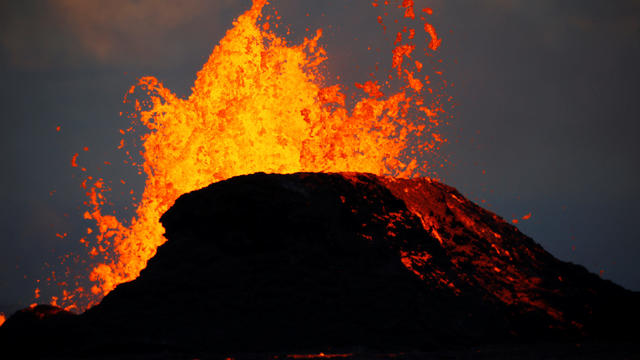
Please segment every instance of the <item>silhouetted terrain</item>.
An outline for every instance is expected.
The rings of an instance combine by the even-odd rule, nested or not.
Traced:
[[[365,353],[405,353],[400,357],[419,359],[458,356],[472,348],[475,356],[518,358],[534,354],[584,358],[591,355],[633,356],[635,347],[617,344],[638,340],[638,295],[588,272],[580,266],[560,261],[504,220],[465,199],[457,190],[429,179],[404,180],[358,173],[270,175],[260,173],[230,179],[184,195],[161,217],[168,241],[162,245],[138,279],[118,286],[99,304],[78,317],[47,305],[17,312],[0,329],[0,345],[49,356],[192,358],[228,354],[283,354],[337,351],[355,353],[354,358],[366,358]]]

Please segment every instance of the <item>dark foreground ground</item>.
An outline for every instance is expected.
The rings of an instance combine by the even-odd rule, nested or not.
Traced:
[[[456,349],[428,352],[422,351],[390,352],[392,353],[370,351],[362,348],[346,349],[324,353],[320,352],[308,353],[249,353],[227,354],[203,353],[194,355],[176,351],[142,351],[120,352],[113,348],[114,353],[106,353],[102,355],[93,354],[86,357],[80,356],[73,359],[100,359],[109,360],[114,359],[133,360],[146,359],[169,360],[187,359],[258,360],[332,359],[337,360],[415,360],[450,359],[513,359],[517,360],[534,359],[640,359],[640,346],[636,343],[573,343],[567,344],[549,343],[506,345],[492,345],[478,346],[466,349]],[[50,360],[67,359],[67,357],[45,357]]]

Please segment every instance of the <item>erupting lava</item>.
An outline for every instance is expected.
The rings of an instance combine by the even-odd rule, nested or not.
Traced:
[[[81,310],[95,303],[118,284],[135,279],[159,246],[166,241],[163,228],[158,220],[180,195],[233,176],[261,171],[278,173],[344,171],[365,172],[406,177],[428,174],[427,163],[419,159],[426,153],[436,151],[445,139],[433,130],[442,123],[441,90],[430,86],[430,78],[417,56],[432,56],[441,41],[425,18],[432,10],[425,9],[416,17],[411,0],[392,5],[375,1],[373,6],[399,7],[407,22],[422,21],[419,36],[413,28],[406,27],[397,34],[391,72],[380,83],[375,80],[355,85],[366,94],[349,105],[342,85],[329,85],[320,68],[327,55],[318,43],[323,31],[319,29],[313,37],[293,46],[270,30],[269,16],[261,15],[267,0],[254,0],[252,7],[237,19],[214,50],[198,75],[189,98],[181,99],[153,77],[142,78],[128,93],[128,97],[136,96],[138,89],[146,92],[148,101],[136,102],[140,123],[150,130],[142,137],[144,162],[141,167],[146,176],[146,184],[134,218],[125,223],[104,211],[108,186],[103,179],[88,178],[83,185],[87,190],[89,210],[83,216],[98,223],[91,231],[96,241],[83,239],[92,256],[105,260],[93,268],[90,277],[94,284],[90,292],[82,288],[64,292],[58,303],[67,308]],[[391,82],[401,82],[401,86],[392,90]]]

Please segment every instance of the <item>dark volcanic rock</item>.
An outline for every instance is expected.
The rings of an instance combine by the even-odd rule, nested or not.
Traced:
[[[40,353],[58,352],[54,350],[62,343],[61,331],[66,331],[71,325],[75,323],[77,316],[56,306],[48,305],[37,305],[19,311],[12,315],[0,328],[0,359],[11,353],[10,349],[13,349],[14,358],[27,358],[34,353]]]
[[[23,332],[32,335],[36,332],[41,332],[45,333],[48,331],[54,332],[60,322],[71,322],[76,315],[72,313],[55,306],[42,304],[21,310],[12,315],[2,326],[3,331],[9,334],[15,334]],[[51,336],[49,333],[47,336]]]
[[[175,351],[290,351],[361,346],[377,349],[432,349],[449,346],[546,340],[566,341],[579,339],[627,336],[632,341],[639,333],[622,332],[624,325],[638,320],[638,295],[586,271],[583,267],[559,261],[504,220],[466,200],[454,188],[426,179],[401,180],[365,174],[328,174],[304,173],[289,175],[256,174],[229,179],[180,197],[162,219],[167,239],[137,280],[117,286],[101,303],[75,319],[56,321],[64,338],[73,338],[74,345],[59,338],[61,354],[70,349],[86,353],[122,349],[171,349]],[[0,327],[0,342],[12,333],[13,325]],[[33,326],[13,317],[6,322]]]

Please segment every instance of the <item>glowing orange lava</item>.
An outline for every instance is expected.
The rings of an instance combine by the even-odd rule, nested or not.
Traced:
[[[2,326],[6,320],[6,318],[4,314],[2,313],[0,313],[0,326]]]
[[[442,122],[439,118],[443,112],[427,75],[420,75],[424,65],[411,57],[423,45],[423,56],[431,56],[441,41],[423,17],[424,38],[418,41],[415,29],[409,29],[410,36],[401,36],[393,55],[394,74],[403,85],[393,91],[388,82],[369,81],[355,86],[366,94],[347,107],[343,85],[327,83],[320,66],[328,56],[319,42],[322,35],[321,29],[300,44],[292,45],[272,32],[262,13],[267,0],[254,0],[253,6],[236,20],[199,72],[190,96],[184,99],[178,97],[153,77],[142,78],[127,94],[130,99],[140,91],[146,91],[148,102],[136,102],[139,122],[150,130],[140,138],[143,142],[141,169],[146,176],[144,192],[136,205],[136,216],[126,223],[104,212],[106,193],[109,189],[104,180],[88,177],[82,185],[87,189],[89,210],[84,214],[85,219],[94,220],[98,226],[86,232],[96,239],[89,247],[91,256],[106,259],[91,270],[90,279],[94,284],[90,292],[81,288],[65,293],[57,302],[69,309],[81,309],[93,304],[119,284],[136,278],[160,245],[166,241],[159,218],[180,195],[230,177],[262,171],[279,173],[345,171],[374,173],[406,177],[427,174],[428,164],[416,160],[426,153],[436,151],[445,139],[434,131]],[[404,1],[400,7],[405,17],[414,21],[413,1]],[[71,163],[77,167],[77,153]],[[124,139],[117,148],[126,146]]]
[[[298,359],[323,359],[330,358],[328,359],[337,358],[348,358],[353,356],[353,354],[352,353],[336,354],[331,354],[319,353],[317,354],[291,354],[287,355],[287,358]]]

